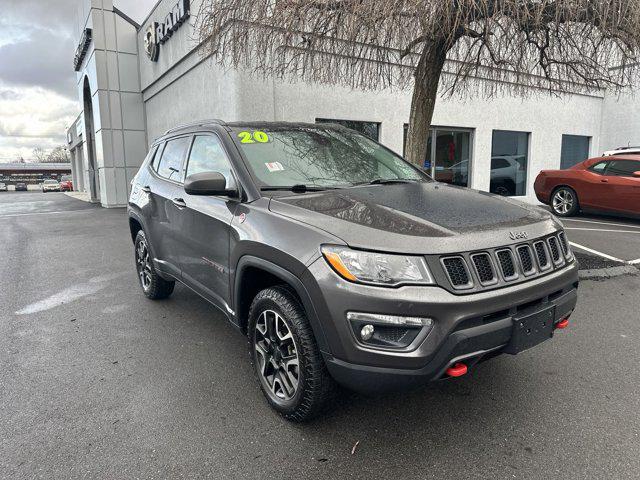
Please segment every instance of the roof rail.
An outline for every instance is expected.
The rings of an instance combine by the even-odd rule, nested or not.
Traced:
[[[162,135],[165,135],[183,129],[183,128],[199,126],[211,124],[223,124],[224,122],[218,119],[205,119],[179,125],[168,130]]]

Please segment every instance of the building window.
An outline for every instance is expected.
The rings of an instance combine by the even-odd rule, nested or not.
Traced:
[[[589,157],[590,137],[586,136],[568,135],[562,135],[561,159],[560,166],[561,169],[567,169],[583,161]]]
[[[446,127],[432,127],[430,131],[427,143],[427,153],[423,168],[428,173],[437,181],[463,186],[469,186],[470,176],[470,168],[472,148],[472,130]],[[404,125],[404,136],[403,155],[406,149],[406,144],[408,125]]]
[[[490,192],[505,196],[522,196],[526,194],[526,187],[528,163],[528,153],[529,133],[512,131],[494,130],[492,140],[490,183]]]
[[[316,123],[333,123],[338,124],[356,131],[376,141],[379,141],[379,137],[380,123],[362,121],[342,120],[334,119],[316,118]]]

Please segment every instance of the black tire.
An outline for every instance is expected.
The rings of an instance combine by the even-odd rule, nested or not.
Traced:
[[[166,280],[159,276],[153,264],[151,252],[150,254],[148,241],[144,232],[140,229],[136,236],[134,244],[134,249],[136,265],[136,269],[139,281],[144,294],[149,298],[154,300],[163,299],[169,297],[173,291],[175,286],[175,282]]]
[[[554,214],[561,217],[569,217],[577,214],[580,210],[578,197],[576,192],[572,188],[565,186],[555,188],[550,197],[550,206]]]
[[[303,422],[316,416],[323,411],[328,401],[336,393],[336,384],[328,372],[303,307],[297,298],[287,286],[277,286],[263,290],[257,294],[252,303],[249,311],[248,336],[250,354],[254,369],[262,390],[269,404],[288,421]],[[285,337],[291,333],[291,343],[273,336],[274,332],[285,332]],[[292,351],[296,352],[297,368],[284,362],[291,362],[293,355]],[[270,333],[268,327],[272,319],[274,328]],[[297,376],[297,383],[291,380]],[[276,320],[278,315],[282,322]],[[271,336],[271,341],[265,340]]]

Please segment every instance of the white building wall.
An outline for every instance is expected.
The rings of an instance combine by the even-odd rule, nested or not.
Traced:
[[[640,146],[640,97],[633,92],[628,90],[619,94],[612,92],[607,92],[604,98],[602,116],[602,135],[603,141],[599,153],[620,147],[633,146]]]
[[[398,153],[403,152],[403,127],[408,122],[411,92],[394,90],[354,91],[344,87],[263,79],[246,72],[222,68],[212,57],[204,58],[199,50],[193,26],[202,0],[191,0],[191,16],[160,48],[158,62],[151,62],[144,52],[143,39],[147,26],[153,21],[161,22],[178,0],[160,0],[139,30],[113,11],[112,0],[81,0],[78,8],[77,39],[85,27],[93,28],[93,41],[77,79],[80,100],[85,75],[90,81],[95,121],[96,154],[101,186],[101,203],[105,206],[125,205],[130,181],[144,157],[149,144],[171,127],[199,119],[218,118],[229,121],[246,120],[314,122],[316,118],[380,122],[380,141]],[[519,199],[536,203],[532,185],[539,170],[560,168],[562,134],[590,136],[590,154],[595,155],[608,148],[631,144],[640,145],[639,100],[628,95],[618,98],[609,94],[553,96],[543,92],[537,95],[532,89],[532,96],[524,98],[501,95],[492,99],[471,95],[464,99],[444,97],[437,100],[433,121],[433,126],[465,128],[472,131],[470,187],[488,191],[490,182],[492,134],[495,129],[529,132],[529,153],[526,194]],[[85,185],[89,186],[88,153],[86,145],[83,152]]]

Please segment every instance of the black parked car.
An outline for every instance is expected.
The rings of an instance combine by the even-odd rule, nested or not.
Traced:
[[[28,191],[27,184],[23,182],[17,182],[15,185],[15,191]]]
[[[332,393],[335,382],[356,390],[375,391],[404,387],[462,375],[477,363],[501,353],[516,354],[552,337],[555,329],[566,327],[577,300],[578,268],[562,228],[552,215],[540,209],[494,195],[438,183],[388,149],[358,133],[336,125],[269,123],[227,123],[212,121],[175,128],[156,140],[133,182],[128,212],[138,274],[144,295],[155,300],[171,295],[176,280],[182,282],[221,310],[236,327],[247,335],[257,376],[268,402],[287,419],[304,420],[318,413]]]

